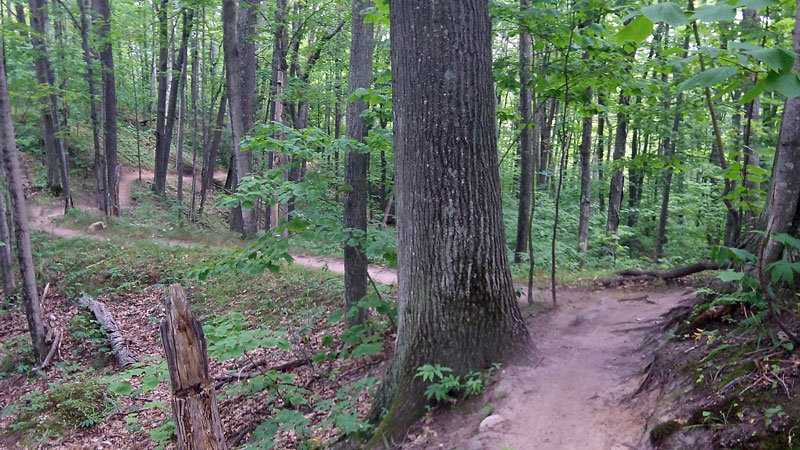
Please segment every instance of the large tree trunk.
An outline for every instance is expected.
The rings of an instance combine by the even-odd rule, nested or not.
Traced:
[[[11,108],[6,77],[5,62],[0,57],[0,147],[2,147],[4,166],[7,172],[8,187],[10,191],[16,232],[17,254],[20,269],[22,284],[22,296],[35,356],[39,363],[43,362],[48,352],[47,346],[45,342],[45,334],[35,277],[35,269],[33,261],[22,176],[16,144],[11,114]]]
[[[624,169],[618,166],[612,173],[611,183],[609,193],[609,202],[606,229],[607,235],[615,235],[618,231],[620,216],[620,210],[622,201],[624,177],[623,173]],[[620,93],[617,117],[617,126],[614,145],[613,160],[616,164],[625,157],[628,126],[626,109],[630,101],[630,97]]]
[[[239,139],[243,138],[252,128],[255,121],[256,73],[257,68],[256,47],[253,37],[255,33],[256,17],[259,0],[242,0],[236,17],[237,39],[236,45],[238,50],[239,68],[236,81],[239,85],[239,90],[241,94],[242,134]],[[256,216],[253,211],[243,212],[240,205],[231,209],[230,222],[230,230],[242,233],[244,237],[256,235],[257,229]],[[252,173],[252,151],[238,153],[234,158],[232,187],[235,191],[241,178]]]
[[[43,101],[43,117],[46,149],[48,142],[52,142],[53,153],[46,156],[49,173],[53,166],[58,168],[60,177],[60,185],[49,185],[51,189],[62,194],[65,205],[65,212],[72,206],[72,202],[66,150],[61,134],[61,127],[58,117],[58,102],[53,71],[50,64],[48,50],[45,38],[47,36],[46,27],[48,20],[47,4],[46,0],[28,0],[31,12],[31,43],[37,55],[35,59],[35,68],[37,84],[42,85],[47,85],[50,93]]]
[[[238,35],[237,24],[237,18],[238,14],[236,0],[223,0],[223,44],[224,49],[227,87],[233,139],[233,156],[236,180],[249,175],[251,170],[252,151],[243,152],[240,148],[240,143],[245,133],[242,109],[242,93],[240,83],[240,77],[237,69],[240,68],[240,59],[238,43],[242,37]],[[253,236],[257,232],[253,211],[242,208],[241,212],[243,237]]]
[[[521,256],[527,251],[528,243],[530,236],[530,214],[532,201],[533,179],[533,133],[534,127],[532,109],[532,94],[530,86],[531,76],[532,43],[529,31],[525,27],[520,33],[520,111],[522,127],[520,134],[520,166],[518,219],[514,261],[518,264],[522,260]],[[520,0],[521,10],[526,11],[530,8],[530,0]]]
[[[770,234],[796,232],[800,213],[800,177],[797,172],[800,167],[800,96],[785,100],[783,115],[773,167],[772,179],[766,200],[765,213],[767,222],[766,227]],[[777,260],[782,256],[783,245],[771,238],[763,250],[763,265],[765,266]],[[793,48],[800,55],[800,3],[796,12],[797,18],[794,31]],[[800,68],[800,57],[798,57],[793,70],[797,72]]]
[[[372,76],[372,61],[374,48],[373,25],[365,22],[361,11],[373,5],[371,1],[353,0],[352,7],[352,22],[351,35],[349,85],[348,94],[352,95],[357,89],[367,89],[371,86]],[[344,228],[360,230],[366,237],[367,225],[367,173],[369,162],[369,153],[365,153],[357,144],[348,150],[345,159],[345,184],[352,188],[345,193],[344,206]],[[351,245],[345,243],[344,248],[345,280],[345,311],[348,311],[367,295],[367,258],[362,243]],[[367,102],[362,100],[347,102],[346,117],[346,136],[359,144],[368,133],[367,123],[361,113],[369,108]],[[360,309],[356,316],[347,316],[347,326],[362,323],[366,315],[364,310]]]
[[[103,70],[102,75],[103,90],[105,166],[108,192],[108,213],[115,216],[120,215],[117,151],[117,103],[113,51],[110,35],[110,0],[95,0],[94,3],[101,21],[97,36],[104,44],[100,53],[100,58]]]
[[[108,206],[107,189],[105,173],[105,159],[102,153],[102,148],[100,144],[100,129],[97,105],[97,92],[94,75],[94,58],[92,54],[88,39],[88,30],[92,27],[86,11],[89,0],[77,0],[80,13],[81,27],[80,25],[81,39],[81,44],[87,69],[85,76],[89,90],[90,106],[90,117],[92,125],[92,140],[94,151],[94,166],[96,177],[98,196],[98,205],[100,210],[108,215]]]
[[[372,417],[376,419],[385,408],[386,413],[372,440],[373,445],[396,438],[425,411],[424,384],[416,375],[417,368],[425,364],[439,364],[452,368],[456,375],[483,369],[493,362],[502,361],[528,349],[529,337],[514,295],[507,256],[502,217],[492,76],[491,27],[487,0],[408,0],[391,4],[391,54],[393,75],[398,252],[398,337],[392,362],[374,403]]]
[[[591,196],[592,174],[591,167],[592,153],[591,149],[593,117],[591,114],[583,118],[582,125],[582,136],[579,149],[580,155],[581,179],[580,214],[579,219],[578,242],[578,252],[583,253],[588,249],[589,231],[589,223],[592,213],[591,202],[592,198]],[[591,102],[592,89],[590,86],[586,91],[587,102]],[[584,53],[584,59],[588,59],[588,53]]]

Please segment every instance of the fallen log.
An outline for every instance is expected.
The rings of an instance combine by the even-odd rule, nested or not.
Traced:
[[[136,358],[131,354],[125,342],[124,337],[118,327],[112,315],[108,310],[105,304],[88,297],[82,297],[78,302],[80,306],[85,308],[92,312],[98,323],[106,329],[111,348],[115,354],[120,368],[126,368],[136,362]]]
[[[709,270],[717,270],[725,268],[711,261],[707,260],[670,270],[653,270],[625,269],[617,272],[616,276],[600,280],[599,281],[604,287],[610,287],[633,281],[647,281],[655,279],[660,279],[665,281],[680,278],[704,271]]]

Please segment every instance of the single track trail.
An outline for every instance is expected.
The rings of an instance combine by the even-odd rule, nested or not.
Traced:
[[[436,415],[436,419],[409,434],[402,447],[415,449],[444,448],[473,450],[584,449],[640,449],[649,447],[646,437],[645,422],[656,400],[648,394],[628,399],[641,383],[641,373],[652,357],[653,346],[646,344],[660,323],[662,315],[694,294],[692,290],[678,288],[657,290],[646,288],[585,290],[564,288],[559,291],[559,308],[549,308],[549,295],[534,292],[534,306],[528,306],[525,294],[519,302],[527,318],[533,341],[532,362],[525,365],[509,365],[496,374],[481,401],[490,408],[494,423],[484,421],[488,408],[458,408]],[[66,238],[78,237],[106,240],[107,236],[57,226],[52,219],[64,212],[59,206],[46,207],[31,205],[29,209],[31,228]],[[344,261],[338,258],[293,255],[299,265],[344,273]],[[123,209],[131,207],[131,186],[139,179],[136,171],[128,169],[122,172],[120,183],[120,202]],[[370,266],[369,274],[375,282],[388,285],[397,283],[396,271],[389,268]],[[187,241],[161,240],[164,245],[191,246],[198,244]],[[152,172],[143,171],[143,179],[152,178]],[[88,205],[79,205],[82,209],[92,210]]]

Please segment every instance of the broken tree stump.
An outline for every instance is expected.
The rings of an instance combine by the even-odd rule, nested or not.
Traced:
[[[108,310],[105,304],[95,300],[90,297],[86,296],[79,299],[79,305],[89,310],[94,316],[98,323],[106,329],[110,345],[117,358],[118,365],[124,369],[137,361],[130,352],[125,342],[124,337],[118,327],[112,315]]]
[[[173,395],[171,400],[174,416],[179,449],[195,450],[223,450],[227,448],[221,424],[215,393],[213,380],[209,379],[206,344],[200,321],[193,316],[181,285],[174,284],[169,287],[169,291],[165,303],[165,320],[161,322],[160,329],[169,371]]]

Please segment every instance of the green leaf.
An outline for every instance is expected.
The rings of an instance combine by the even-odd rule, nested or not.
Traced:
[[[770,72],[765,81],[766,87],[771,90],[775,90],[782,94],[788,98],[792,98],[800,96],[800,80],[796,74],[789,72],[779,74],[775,72]]]
[[[791,247],[795,249],[800,249],[800,239],[794,237],[786,233],[775,233],[771,235],[773,240],[787,246]]]
[[[697,74],[680,84],[679,87],[681,91],[690,89],[696,87],[710,87],[728,79],[735,75],[738,71],[737,67],[725,66],[708,69],[708,70]]]
[[[153,375],[148,375],[143,377],[141,381],[142,383],[142,389],[145,393],[153,390],[159,385],[161,380],[160,377]]]
[[[706,23],[713,23],[725,21],[734,21],[736,14],[736,10],[734,6],[722,3],[724,4],[706,5],[699,8],[697,10],[690,19],[695,20],[695,19]]]
[[[742,105],[746,104],[752,101],[757,97],[765,90],[766,86],[766,82],[762,79],[749,91],[740,99],[739,104]]]
[[[758,49],[748,50],[744,52],[759,61],[763,63],[770,69],[776,72],[787,71],[791,71],[795,63],[796,59],[795,53],[784,49],[774,48],[760,48]]]
[[[643,15],[637,18],[613,36],[614,41],[619,45],[629,42],[633,42],[638,43],[644,41],[653,31],[654,24],[650,19]]]
[[[717,276],[721,281],[726,282],[739,281],[743,279],[745,275],[743,272],[737,272],[731,269],[724,271],[719,273]]]
[[[132,387],[130,383],[125,381],[120,381],[116,382],[110,383],[108,387],[109,391],[115,394],[123,396],[124,395],[130,395],[132,391]]]
[[[353,350],[351,355],[353,359],[359,358],[366,355],[373,355],[379,353],[382,347],[381,341],[374,343],[363,343],[358,346]]]
[[[794,283],[794,271],[791,265],[788,261],[783,260],[779,260],[771,264],[767,267],[771,274],[773,283],[776,283],[783,280],[790,284]]]
[[[677,4],[670,2],[664,2],[643,7],[641,11],[647,18],[654,22],[664,22],[672,26],[683,26],[689,23],[684,12]]]

